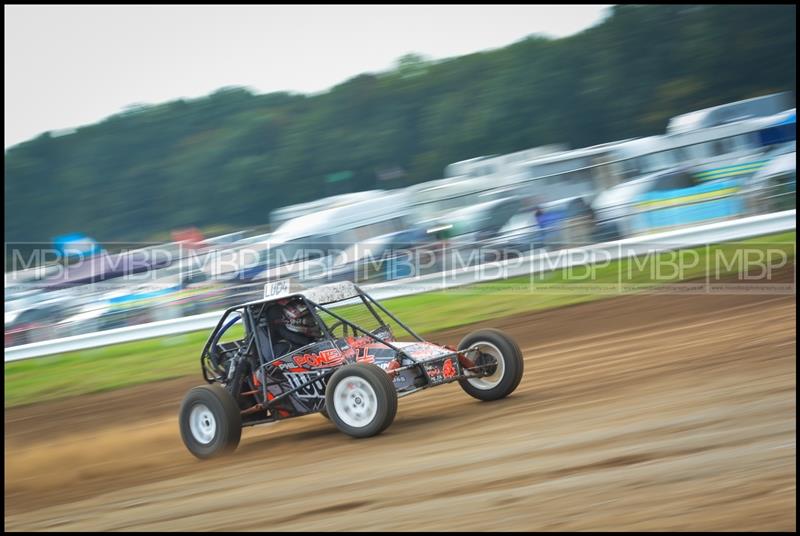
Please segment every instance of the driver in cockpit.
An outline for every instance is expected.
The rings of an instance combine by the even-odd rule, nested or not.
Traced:
[[[322,333],[314,317],[302,299],[297,298],[286,300],[281,300],[267,309],[267,316],[272,336],[273,353],[277,357],[317,341],[322,337]]]

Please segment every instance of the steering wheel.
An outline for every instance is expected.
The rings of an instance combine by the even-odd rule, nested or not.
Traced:
[[[339,326],[343,326],[342,334],[342,338],[346,338],[347,336],[347,324],[346,324],[342,321],[337,321],[329,327],[329,330],[332,336],[333,334],[334,338],[336,338],[335,331]]]

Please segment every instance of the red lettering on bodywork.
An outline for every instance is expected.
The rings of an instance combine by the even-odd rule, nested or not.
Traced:
[[[336,349],[329,349],[321,351],[317,354],[310,354],[298,355],[293,357],[294,362],[299,366],[315,368],[316,367],[327,367],[340,365],[344,360],[342,354]]]
[[[443,374],[445,378],[451,378],[457,374],[456,370],[451,359],[447,359],[444,363],[443,368]]]
[[[363,347],[356,350],[356,361],[359,362],[370,363],[374,363],[375,359],[373,354],[369,354],[369,348]]]

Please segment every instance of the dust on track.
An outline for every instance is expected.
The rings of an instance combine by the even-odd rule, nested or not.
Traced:
[[[796,295],[631,295],[482,324],[507,330],[524,349],[526,372],[518,390],[508,399],[491,403],[476,402],[454,384],[402,399],[395,422],[383,435],[366,440],[351,440],[318,415],[245,430],[240,448],[232,457],[200,463],[185,451],[177,431],[177,408],[187,388],[199,383],[199,376],[8,410],[5,414],[5,530],[413,530],[795,530]],[[431,339],[454,344],[475,326],[440,332]]]

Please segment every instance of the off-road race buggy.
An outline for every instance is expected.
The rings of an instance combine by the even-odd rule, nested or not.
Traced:
[[[480,400],[489,401],[506,397],[517,388],[523,373],[523,357],[517,344],[500,330],[482,329],[468,334],[455,349],[425,341],[358,286],[349,282],[333,283],[306,290],[298,289],[288,279],[265,284],[264,298],[226,309],[202,351],[201,366],[206,384],[189,390],[182,403],[179,415],[180,432],[187,449],[199,459],[210,458],[236,450],[244,427],[320,412],[341,431],[358,439],[379,434],[393,422],[399,398],[428,388],[456,381],[467,393]],[[414,342],[398,342],[395,331],[406,331]]]

